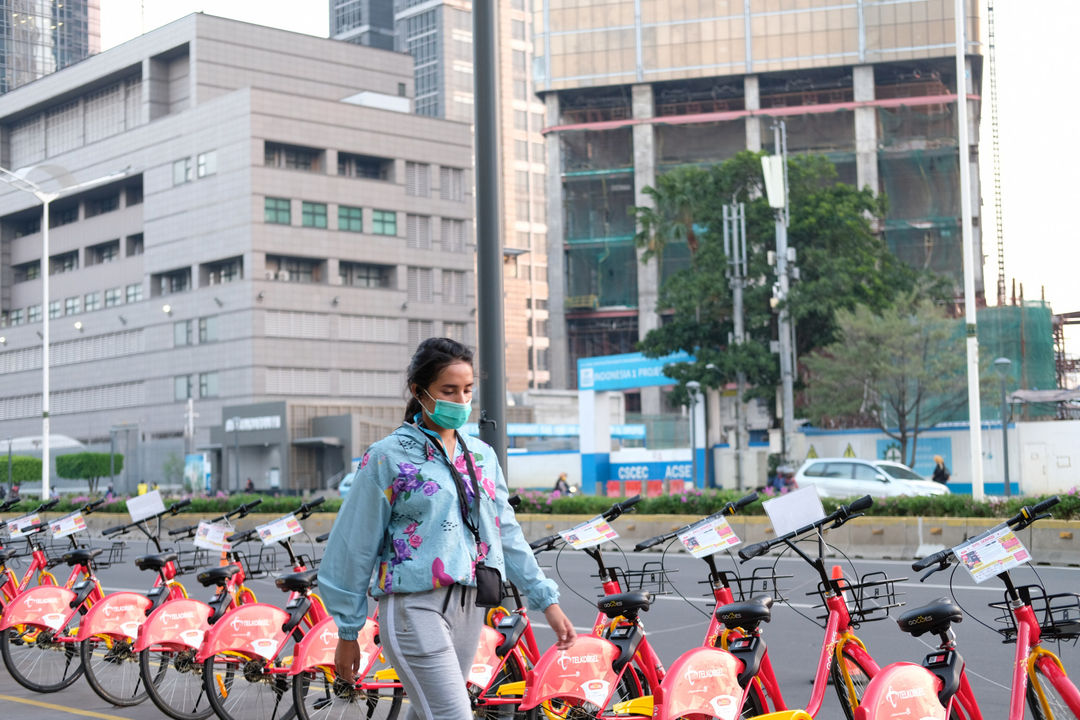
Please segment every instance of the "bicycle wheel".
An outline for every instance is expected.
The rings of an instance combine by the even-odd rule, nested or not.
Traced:
[[[854,710],[862,698],[871,676],[860,663],[850,654],[846,646],[841,651],[841,659],[830,666],[830,676],[840,704],[847,720],[854,720]],[[849,690],[854,690],[856,701],[853,705]]]
[[[227,652],[221,652],[207,658],[203,666],[203,681],[207,696],[214,711],[221,720],[290,720],[296,715],[287,674],[269,672],[271,667],[279,667],[280,663],[272,663],[261,658],[254,658]]]
[[[332,668],[317,669],[294,676],[292,687],[292,698],[298,720],[393,720],[399,716],[404,692],[401,688],[365,689],[352,684],[337,682]]]
[[[1034,666],[1034,676],[1029,676],[1029,682],[1026,695],[1028,705],[1035,720],[1076,720],[1077,716],[1069,707],[1062,690],[1057,684],[1059,682],[1072,684],[1070,680],[1059,673],[1053,678],[1047,676],[1041,664],[1037,661]],[[1045,708],[1040,700],[1038,691],[1035,686],[1036,682],[1046,704]],[[1075,687],[1070,687],[1071,693],[1075,695],[1077,691]]]
[[[59,641],[51,630],[29,625],[19,625],[0,633],[0,654],[12,678],[22,686],[39,693],[50,693],[59,691],[73,684],[83,674],[83,667],[76,643]]]
[[[136,705],[144,701],[147,697],[145,686],[140,675],[138,654],[132,651],[133,642],[126,638],[92,637],[80,642],[81,661],[88,682],[96,694],[111,704],[122,707]]]
[[[766,710],[764,701],[760,693],[759,687],[755,679],[751,686],[743,705],[740,715],[740,720],[745,720],[765,714]]]
[[[214,713],[206,695],[202,675],[202,665],[194,661],[195,649],[173,650],[158,650],[146,649],[139,653],[140,674],[148,695],[155,706],[164,713],[175,720],[204,720]]]
[[[477,720],[523,720],[528,716],[526,712],[520,710],[516,704],[484,704],[483,697],[498,697],[496,693],[500,686],[510,683],[525,681],[526,672],[520,657],[517,653],[512,652],[506,656],[505,661],[499,669],[491,683],[489,692],[474,702],[474,708],[473,717]]]
[[[564,697],[554,697],[529,710],[526,716],[529,720],[593,720],[602,717],[605,709],[578,698]],[[648,684],[640,671],[631,667],[623,675],[609,704],[614,705],[621,702],[649,694]]]

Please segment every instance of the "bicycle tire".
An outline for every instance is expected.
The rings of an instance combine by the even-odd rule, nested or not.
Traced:
[[[132,651],[133,641],[127,638],[115,638],[101,636],[88,638],[80,643],[80,654],[85,676],[93,691],[104,700],[118,707],[134,706],[146,700],[148,696],[140,671],[138,654]]]
[[[404,695],[402,688],[362,689],[355,686],[338,685],[332,669],[316,669],[293,676],[292,687],[292,698],[297,720],[395,720],[400,712]]]
[[[22,686],[39,693],[53,693],[69,687],[83,674],[83,667],[76,643],[63,643],[53,640],[51,631],[33,625],[18,625],[0,633],[0,655],[12,678]]]
[[[491,691],[487,694],[494,697],[498,687],[504,684],[524,681],[526,677],[526,671],[522,663],[521,657],[515,652],[510,652],[506,657],[489,686]],[[527,716],[527,712],[519,709],[518,705],[505,704],[489,705],[482,704],[482,699],[480,704],[474,703],[473,720],[524,720]]]
[[[830,667],[830,676],[841,707],[847,720],[854,720],[854,712],[863,695],[870,680],[870,675],[858,660],[851,655],[845,645],[841,650],[841,659],[832,663]],[[850,681],[857,701],[853,706],[848,690]]]
[[[750,688],[740,714],[740,720],[747,720],[766,714],[766,709],[765,704],[760,692],[760,689],[756,682],[753,682]]]
[[[1029,677],[1029,681],[1026,691],[1026,699],[1034,720],[1077,720],[1077,715],[1070,709],[1058,682],[1072,683],[1066,676],[1060,676],[1056,679],[1048,676],[1043,669],[1040,662],[1036,662],[1033,667],[1035,678]],[[1033,681],[1037,682],[1046,701],[1047,707],[1045,712],[1036,690],[1033,686]],[[1071,692],[1076,694],[1076,689],[1073,685]]]
[[[213,714],[213,709],[206,696],[202,675],[203,666],[194,661],[195,649],[173,650],[145,649],[139,653],[140,673],[150,699],[159,710],[175,720],[204,720]]]
[[[284,674],[267,675],[260,671],[267,666],[267,661],[261,658],[254,659],[228,652],[219,652],[205,660],[203,666],[203,681],[207,697],[214,711],[221,720],[292,720],[296,713],[288,677]]]

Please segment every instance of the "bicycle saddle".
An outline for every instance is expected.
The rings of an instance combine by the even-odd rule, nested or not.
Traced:
[[[653,597],[650,593],[642,591],[635,591],[606,596],[597,602],[597,608],[608,617],[613,618],[623,615],[632,615],[641,610],[649,610]]]
[[[318,570],[314,569],[301,572],[284,575],[275,580],[275,585],[283,591],[302,592],[317,584],[317,578]]]
[[[91,549],[79,549],[68,552],[63,555],[63,561],[70,566],[74,566],[78,564],[88,564],[94,558],[104,552],[104,548],[95,548]]]
[[[755,628],[762,622],[771,622],[771,607],[773,603],[773,597],[768,595],[762,595],[743,602],[733,603],[716,608],[715,615],[718,621],[729,629],[738,627],[747,630]]]
[[[176,561],[178,557],[177,552],[168,552],[164,553],[140,556],[135,559],[135,564],[139,570],[151,570],[156,572],[161,570],[167,563]]]
[[[17,550],[10,548],[6,548],[4,549],[0,549],[0,565],[5,564],[9,559],[13,557],[17,554]]]
[[[241,571],[240,565],[232,564],[227,565],[206,570],[198,574],[197,579],[204,586],[209,587],[214,585],[223,586],[236,574]]]
[[[961,609],[948,598],[941,598],[929,604],[906,611],[897,617],[897,624],[901,630],[917,637],[927,633],[939,634],[948,631],[952,622],[962,622],[963,615]]]

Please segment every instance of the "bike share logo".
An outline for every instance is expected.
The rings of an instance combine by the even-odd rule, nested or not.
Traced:
[[[128,613],[134,612],[140,609],[133,605],[106,605],[102,611],[106,617],[111,619],[114,614],[118,616]]]
[[[570,665],[590,664],[597,663],[601,660],[598,654],[590,654],[578,656],[573,656],[563,653],[557,660],[561,670],[566,671]]]
[[[692,669],[688,669],[683,677],[689,685],[693,686],[697,680],[706,680],[710,678],[724,677],[727,674],[724,668],[712,667],[698,670]]]
[[[161,614],[161,619],[163,623],[167,623],[171,621],[179,624],[180,621],[194,618],[194,612],[190,611],[175,613],[164,611]]]
[[[918,687],[907,689],[895,690],[890,685],[885,697],[894,710],[897,706],[898,701],[921,697],[925,694],[924,688]]]
[[[325,645],[328,645],[332,643],[336,644],[339,638],[338,633],[334,630],[330,628],[325,628],[319,637],[320,642]]]
[[[261,628],[268,627],[271,622],[267,619],[252,619],[234,618],[230,625],[234,632],[239,632],[241,628]]]
[[[24,602],[28,610],[34,605],[44,605],[50,607],[55,606],[57,599],[54,597],[36,598],[38,597],[26,597]]]

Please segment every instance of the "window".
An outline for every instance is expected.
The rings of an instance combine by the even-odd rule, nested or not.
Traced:
[[[140,233],[126,237],[126,255],[130,257],[143,254],[144,250],[144,235]]]
[[[516,110],[513,112],[514,124],[514,129],[523,131],[528,130],[528,113],[525,111]]]
[[[327,226],[327,205],[324,203],[305,202],[302,202],[302,226],[325,229]]]
[[[407,246],[411,249],[431,249],[432,245],[431,226],[431,218],[427,216],[409,215],[406,216],[406,226]]]
[[[95,291],[95,292],[86,293],[84,297],[84,307],[86,312],[97,311],[101,306],[101,298],[100,293]]]
[[[193,171],[191,157],[187,157],[173,162],[173,185],[175,186],[191,182],[193,178]]]
[[[106,308],[116,306],[122,304],[122,299],[123,297],[121,288],[117,287],[118,288],[109,288],[104,291],[104,303]]]
[[[206,274],[206,284],[212,285],[232,282],[243,278],[243,261],[242,257],[235,257],[233,258],[205,264]]]
[[[537,142],[532,144],[532,162],[537,163],[543,163],[545,160],[545,147],[543,142]],[[535,128],[533,129],[539,130],[539,128]]]
[[[407,271],[408,288],[408,300],[413,301],[427,303],[434,302],[434,293],[433,289],[434,281],[434,276],[432,268],[425,268],[409,267]]]
[[[396,212],[384,210],[372,210],[372,233],[378,235],[397,236],[396,219]]]
[[[264,208],[264,222],[274,224],[283,224],[287,225],[291,224],[291,200],[284,198],[280,198],[266,197]]]
[[[193,343],[192,330],[192,322],[189,320],[179,321],[174,323],[174,347],[191,345]]]
[[[853,476],[855,480],[869,481],[873,481],[877,480],[877,475],[883,474],[872,466],[860,464],[852,464]]]
[[[87,253],[86,260],[88,266],[109,263],[119,259],[120,257],[120,243],[118,239],[87,248]]]
[[[440,199],[460,202],[464,201],[464,170],[459,168],[443,167],[440,170]]]
[[[53,208],[50,213],[50,218],[49,227],[54,228],[73,223],[78,222],[79,218],[79,207],[77,203],[76,204],[64,207]]]
[[[78,295],[74,297],[65,298],[64,303],[64,315],[74,315],[80,313],[81,299]]]
[[[276,279],[280,281],[298,283],[315,283],[322,282],[321,278],[323,261],[308,258],[266,255],[266,269]]]
[[[409,320],[407,328],[407,341],[410,348],[418,346],[421,341],[433,336],[434,330],[434,323],[430,321]]]
[[[15,326],[23,324],[23,309],[12,309],[9,314],[9,320],[11,325]]]
[[[192,397],[191,390],[191,379],[188,375],[174,376],[174,400],[186,400]]]
[[[461,305],[466,303],[466,274],[464,271],[442,270],[442,298],[444,303],[448,304]]]
[[[218,396],[218,372],[208,372],[206,373],[199,373],[199,397],[214,397]]]
[[[387,181],[392,179],[394,162],[392,159],[360,155],[338,151],[338,176],[371,179]]]
[[[365,288],[386,288],[390,286],[390,267],[358,263],[342,262],[339,266],[339,274],[341,278],[342,285]]]
[[[216,174],[216,151],[211,151],[202,153],[197,156],[197,176],[200,178]]]
[[[526,101],[528,98],[527,82],[523,79],[515,79],[513,82],[513,95],[514,99],[519,100]]]
[[[524,21],[520,20],[511,20],[511,24],[512,38],[515,40],[525,40],[526,38]]]
[[[529,187],[529,181],[528,172],[522,171],[515,171],[515,191],[520,194],[524,195],[528,193]]]
[[[87,218],[115,211],[119,209],[119,192],[114,194],[102,197],[90,199],[86,203],[86,207],[85,214]]]
[[[39,303],[35,305],[32,305],[27,308],[27,319],[29,323],[40,322],[42,319],[42,307]]]
[[[141,301],[143,296],[143,288],[141,283],[127,285],[125,291],[126,303],[133,303]]]
[[[58,300],[54,300],[49,302],[48,309],[49,307],[49,319],[55,319],[61,317],[62,312],[61,309],[61,302]]]
[[[526,53],[521,50],[512,50],[512,67],[515,74],[525,74],[527,70]]]
[[[528,162],[528,150],[529,142],[522,140],[515,140],[514,142],[515,154],[515,160]]]
[[[543,113],[537,112],[532,114],[533,130],[538,131],[542,130],[544,126],[544,118]]]
[[[457,219],[443,218],[441,225],[441,236],[440,240],[443,250],[447,252],[464,252],[466,248],[465,229],[465,221]]]
[[[444,336],[461,343],[465,342],[465,323],[444,322],[443,329]]]
[[[37,214],[34,216],[25,220],[13,221],[14,238],[18,238],[38,233],[41,227],[41,215]]]
[[[142,203],[144,199],[143,186],[140,184],[128,186],[125,190],[125,205],[128,207],[137,205]]]
[[[199,318],[199,343],[215,342],[219,339],[218,334],[218,319],[215,315],[207,317]]]
[[[32,261],[20,264],[13,267],[13,282],[17,283],[37,279],[40,275],[40,261]]]
[[[70,252],[56,255],[51,258],[50,267],[50,274],[54,275],[73,271],[78,269],[79,265],[78,258],[78,251],[72,251]]]
[[[422,197],[429,197],[431,188],[430,177],[430,165],[412,162],[406,162],[405,172],[406,176],[406,194],[411,196]]]
[[[342,206],[338,206],[338,231],[363,232],[362,209],[358,207]]]
[[[311,172],[321,172],[323,168],[322,156],[324,152],[320,149],[269,142],[265,142],[264,164],[268,167],[301,170]]]

